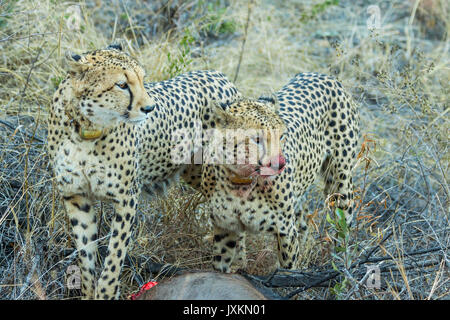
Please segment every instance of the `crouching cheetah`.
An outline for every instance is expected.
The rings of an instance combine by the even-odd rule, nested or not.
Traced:
[[[241,95],[224,75],[216,71],[198,71],[185,74],[170,80],[153,83],[144,83],[144,69],[136,60],[122,51],[121,45],[116,43],[106,49],[89,52],[81,55],[70,53],[65,56],[71,69],[54,94],[48,122],[48,149],[57,187],[61,194],[70,222],[80,261],[82,293],[84,298],[112,299],[119,297],[119,275],[132,234],[132,227],[141,187],[147,191],[152,192],[179,176],[187,165],[170,161],[173,147],[172,131],[183,129],[190,132],[198,129],[196,124],[210,125],[209,108],[211,101],[230,103]],[[94,200],[110,201],[114,204],[115,210],[111,225],[108,248],[101,273],[97,281],[95,266],[98,234]]]
[[[351,171],[355,160],[358,136],[358,115],[354,102],[338,81],[327,76],[311,73],[305,73],[297,75],[286,85],[272,97],[255,100],[242,99],[229,105],[216,105],[216,122],[224,138],[226,132],[235,132],[234,148],[215,148],[223,151],[225,157],[230,157],[236,161],[226,161],[219,165],[204,165],[202,169],[202,191],[208,200],[214,230],[214,269],[229,273],[231,264],[236,257],[244,259],[244,232],[269,232],[275,235],[278,241],[278,252],[280,267],[288,269],[295,268],[299,252],[297,226],[299,213],[296,209],[298,199],[309,185],[315,180],[316,175],[321,174],[325,182],[325,195],[334,197],[336,205],[344,212],[347,222],[351,223],[352,215],[351,201],[353,189]],[[241,133],[233,130],[245,128]],[[216,156],[217,152],[208,152]],[[250,156],[255,156],[252,162]]]

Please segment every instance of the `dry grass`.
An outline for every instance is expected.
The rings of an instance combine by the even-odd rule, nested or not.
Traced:
[[[254,1],[237,85],[244,94],[255,96],[277,90],[297,72],[314,71],[336,75],[352,93],[360,105],[362,129],[377,145],[368,143],[372,150],[355,170],[358,221],[351,231],[351,248],[356,248],[351,259],[357,260],[373,248],[372,257],[393,257],[389,262],[379,261],[379,265],[390,272],[382,273],[382,289],[368,290],[354,274],[342,274],[348,284],[338,292],[329,288],[313,288],[299,294],[298,299],[449,299],[449,188],[448,184],[449,138],[449,9],[446,1],[422,1],[415,7],[416,1],[339,1],[339,5],[322,5],[327,1]],[[159,81],[186,70],[210,68],[220,70],[233,79],[236,71],[248,9],[241,1],[138,1],[134,3],[122,1],[32,1],[0,1],[0,234],[0,299],[67,299],[79,293],[66,287],[67,267],[76,263],[65,214],[53,189],[45,146],[46,120],[52,94],[65,72],[61,57],[66,49],[78,52],[104,47],[116,36],[128,39],[129,49],[146,67],[148,81]],[[132,261],[166,263],[188,268],[210,268],[211,242],[211,227],[198,198],[182,186],[176,186],[166,198],[140,204],[134,243],[130,253]],[[334,261],[335,237],[332,227],[323,219],[326,209],[319,184],[310,188],[304,197],[304,208],[311,226],[303,240],[301,268],[323,267]],[[276,252],[272,238],[251,236],[248,240],[249,256],[248,272],[262,275],[275,268]],[[123,297],[136,290],[142,282],[158,276],[149,272],[146,263],[127,263],[123,273]],[[370,3],[379,5],[382,29],[371,33],[366,26],[367,8]],[[70,29],[67,24],[69,6],[81,4],[80,28]],[[101,246],[105,246],[111,208],[107,205],[98,205],[99,216],[103,214]],[[432,252],[416,254],[428,248],[438,248]]]

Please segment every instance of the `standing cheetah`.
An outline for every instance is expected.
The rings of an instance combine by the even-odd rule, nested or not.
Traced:
[[[190,132],[196,130],[196,124],[211,125],[209,106],[212,101],[231,103],[241,95],[224,75],[216,71],[199,71],[187,73],[170,80],[154,83],[144,83],[144,69],[137,61],[124,52],[118,43],[103,50],[97,50],[80,55],[71,53],[65,56],[71,69],[54,94],[48,122],[48,149],[57,187],[61,194],[70,222],[80,261],[83,298],[111,299],[119,297],[119,276],[131,237],[134,218],[141,187],[151,193],[177,178],[188,165],[171,161],[171,154],[175,143],[171,137],[174,130],[184,129]],[[97,283],[95,265],[98,234],[94,200],[108,201],[114,203],[115,211],[112,222],[108,248],[101,273]],[[192,182],[199,178],[191,173]]]
[[[229,273],[231,264],[236,257],[244,259],[244,232],[248,231],[256,233],[265,231],[274,234],[278,241],[279,262],[282,268],[290,269],[296,267],[299,250],[296,221],[299,214],[296,209],[298,199],[319,174],[325,179],[325,195],[333,198],[338,208],[342,209],[349,224],[352,218],[352,209],[351,204],[353,187],[351,173],[357,152],[358,128],[358,113],[354,102],[338,81],[327,76],[311,73],[303,73],[296,76],[271,98],[261,98],[257,100],[241,99],[229,105],[216,106],[216,122],[222,131],[240,128],[253,129],[247,136],[236,143],[231,151],[237,158],[239,143],[244,144],[248,155],[250,146],[258,151],[256,161],[238,164],[204,165],[202,175],[202,191],[207,198],[214,227],[214,269]]]

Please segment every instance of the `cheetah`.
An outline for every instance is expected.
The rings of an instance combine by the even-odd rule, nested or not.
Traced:
[[[279,91],[271,97],[262,97],[258,99],[240,99],[228,105],[215,103],[216,125],[223,132],[240,128],[253,129],[238,134],[233,148],[227,151],[235,161],[219,165],[203,164],[202,172],[201,189],[206,198],[214,228],[213,265],[216,270],[229,273],[233,261],[245,260],[245,231],[256,233],[267,232],[274,234],[278,243],[278,255],[279,265],[285,269],[295,268],[299,255],[298,228],[302,226],[298,203],[298,199],[313,182],[318,175],[323,177],[325,185],[324,193],[332,200],[345,216],[346,221],[350,224],[352,220],[352,210],[353,188],[351,172],[356,157],[359,127],[359,118],[354,101],[338,81],[328,76],[314,73],[303,73],[297,75]],[[246,154],[246,161],[236,162],[239,155]],[[256,155],[253,161],[248,158],[252,153]]]
[[[174,142],[171,137],[174,130],[184,129],[189,132],[197,129],[198,123],[207,126],[214,125],[209,117],[210,102],[230,103],[241,95],[222,73],[215,71],[193,71],[162,82],[144,82],[145,72],[141,64],[123,50],[119,41],[104,49],[95,50],[83,54],[67,53],[65,59],[70,67],[68,73],[54,94],[48,120],[48,152],[56,184],[69,219],[78,255],[81,272],[81,288],[84,299],[116,299],[120,296],[119,279],[121,269],[131,238],[136,209],[141,191],[154,194],[179,178],[185,170],[189,171],[188,182],[199,184],[200,171],[186,169],[190,164],[172,163],[171,156]],[[98,237],[97,220],[94,205],[96,200],[111,202],[114,208],[108,247],[100,275],[96,275],[96,256]]]

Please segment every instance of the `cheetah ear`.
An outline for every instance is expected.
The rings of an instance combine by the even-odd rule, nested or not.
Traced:
[[[91,65],[87,59],[84,56],[76,54],[70,51],[66,51],[65,54],[65,60],[66,60],[68,64],[70,69],[69,71],[74,74],[77,74],[86,71]]]
[[[279,105],[278,98],[275,93],[270,93],[272,94],[260,96],[258,99],[258,101],[267,103],[267,104],[271,109],[272,111],[277,112],[279,108]]]
[[[126,43],[124,39],[118,38],[117,38],[109,45],[105,48],[108,50],[115,49],[113,50],[123,51],[126,47]]]

